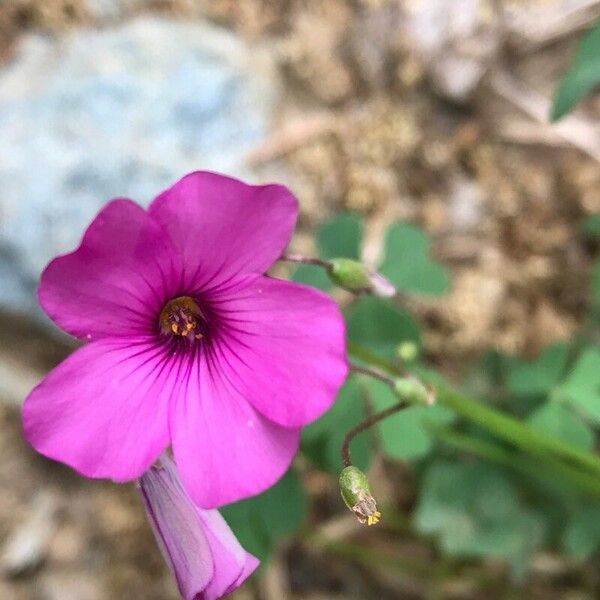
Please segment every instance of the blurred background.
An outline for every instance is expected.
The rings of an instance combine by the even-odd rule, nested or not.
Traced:
[[[371,265],[421,265],[401,309],[389,321],[384,309],[363,303],[349,316],[364,339],[373,328],[397,330],[404,359],[426,363],[483,400],[594,452],[596,435],[589,420],[544,404],[576,350],[597,344],[600,271],[597,267],[600,202],[600,98],[592,96],[561,122],[549,124],[552,99],[582,37],[600,15],[600,1],[585,0],[0,0],[0,600],[176,600],[176,588],[157,550],[134,487],[87,480],[34,454],[22,439],[18,406],[31,388],[74,347],[38,310],[35,293],[40,271],[49,259],[76,246],[86,224],[108,199],[124,195],[145,204],[189,170],[214,169],[254,181],[280,181],[290,186],[302,202],[294,250],[310,254],[358,254]],[[358,452],[385,511],[381,527],[361,528],[342,505],[336,483],[338,437],[358,420],[364,392],[348,386],[336,415],[308,432],[294,471],[264,500],[225,512],[241,538],[266,564],[234,597],[240,600],[558,598],[572,600],[600,598],[600,505],[563,490],[531,485],[531,478],[464,446],[441,431],[454,417],[439,413],[431,430],[418,413],[364,441]],[[314,272],[281,273],[325,287]],[[587,389],[600,402],[600,380]],[[588,371],[600,372],[591,349]]]

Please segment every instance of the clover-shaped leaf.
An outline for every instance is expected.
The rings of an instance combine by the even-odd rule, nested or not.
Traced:
[[[444,460],[434,462],[426,471],[419,500],[414,517],[417,528],[423,533],[436,534],[444,551],[450,554],[470,557],[483,556],[501,557],[510,560],[514,569],[522,572],[523,566],[543,540],[544,532],[544,522],[521,503],[516,488],[503,472],[486,463],[452,463]]]
[[[557,389],[555,393],[556,397],[563,399],[584,416],[596,424],[600,424],[600,349],[593,347],[588,347],[580,355],[577,361],[568,374],[566,379]]]
[[[586,450],[592,450],[595,444],[595,435],[593,430],[578,416],[569,408],[558,402],[550,401],[536,410],[529,418],[530,425],[538,430],[568,443]]]
[[[266,560],[271,553],[275,544],[279,539],[296,531],[302,523],[307,514],[307,501],[304,490],[294,470],[290,469],[286,475],[275,485],[260,495],[220,508],[221,512],[244,548],[262,560]]]
[[[335,216],[321,224],[318,228],[316,234],[316,246],[319,257],[325,259],[344,257],[358,260],[360,256],[360,248],[363,227],[361,218],[351,213],[345,213]],[[311,265],[299,265],[292,276],[294,281],[315,287],[325,291],[329,290],[334,286],[323,268]]]
[[[348,333],[349,339],[383,355],[393,356],[400,343],[411,341],[420,346],[420,333],[419,326],[408,313],[381,299],[373,297],[363,297],[352,306],[347,317]]]
[[[302,439],[302,450],[318,467],[337,475],[342,470],[341,449],[346,433],[367,417],[365,408],[362,389],[355,377],[351,377],[342,388],[332,408],[318,420],[304,429]],[[351,450],[353,463],[362,470],[366,470],[370,464],[371,454],[371,446],[369,436],[365,434],[356,437],[352,444]]]
[[[563,344],[556,344],[547,347],[536,360],[529,362],[514,359],[510,367],[507,384],[509,391],[518,396],[539,396],[547,394],[561,378],[566,366],[568,355],[568,347]]]
[[[582,99],[600,83],[600,22],[582,39],[577,49],[573,63],[561,82],[555,97],[551,116],[552,120],[558,120],[572,110]]]
[[[412,293],[436,296],[442,295],[448,291],[450,281],[448,272],[444,267],[429,258],[429,241],[427,236],[419,227],[405,223],[396,223],[389,228],[386,238],[385,251],[385,258],[379,271],[386,277],[401,291]]]
[[[434,440],[428,426],[433,425],[439,426],[448,424],[454,420],[455,416],[453,412],[443,406],[436,405],[432,406],[412,406],[404,409],[382,421],[379,425],[379,430],[382,447],[385,453],[391,457],[401,459],[416,459],[427,455],[433,447]],[[398,398],[387,384],[381,381],[365,378],[364,385],[368,391],[369,397],[377,411],[383,410],[399,402]]]

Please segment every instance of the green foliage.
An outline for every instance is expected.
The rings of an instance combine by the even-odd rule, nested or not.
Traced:
[[[593,304],[595,310],[600,310],[600,259],[596,264],[592,276],[592,284]]]
[[[390,227],[387,233],[385,248],[385,259],[379,271],[387,278],[401,291],[412,293],[436,296],[442,295],[449,290],[449,274],[445,268],[430,259],[429,254],[429,248],[430,244],[427,236],[421,229],[413,225],[405,223],[396,223]]]
[[[268,559],[275,545],[279,539],[298,530],[307,515],[307,500],[302,486],[293,468],[274,486],[262,494],[222,508],[221,512],[244,548],[262,560]]]
[[[292,279],[293,281],[314,287],[324,291],[329,291],[332,287],[331,280],[324,269],[318,266],[301,264],[296,269],[293,274]]]
[[[593,423],[600,424],[600,349],[593,347],[588,347],[580,355],[577,361],[568,374],[566,379],[559,387],[556,392],[556,396],[567,402]]]
[[[562,539],[563,548],[569,553],[579,558],[586,558],[598,549],[600,545],[600,506],[594,505],[584,505],[574,504],[568,519]]]
[[[387,301],[372,297],[363,297],[354,304],[347,317],[348,333],[349,339],[360,343],[366,347],[384,356],[393,356],[401,343],[408,341],[413,342],[420,347],[420,333],[419,326],[407,312],[396,307]]]
[[[586,450],[593,450],[595,442],[595,435],[593,430],[589,427],[585,421],[575,414],[567,407],[557,402],[550,401],[533,412],[528,421],[534,428],[563,440],[568,443]]]
[[[510,392],[517,396],[541,396],[547,394],[560,380],[566,367],[568,355],[568,347],[562,343],[548,346],[534,362],[524,362],[515,358],[508,374],[507,386]]]
[[[316,233],[316,246],[319,257],[326,259],[341,257],[356,259],[360,259],[360,247],[362,236],[362,222],[359,216],[349,213],[337,215],[326,221],[319,227]],[[294,273],[292,279],[297,282],[312,286],[325,291],[332,289],[332,284],[327,274],[323,268],[311,265],[300,265]]]
[[[585,558],[600,548],[600,467],[595,452],[600,415],[600,349],[589,344],[598,331],[593,324],[574,342],[550,345],[533,362],[491,351],[469,371],[469,388],[476,393],[474,400],[449,388],[439,373],[421,364],[421,329],[411,314],[392,301],[363,295],[347,308],[348,337],[356,359],[391,372],[400,361],[412,374],[437,387],[439,402],[433,406],[413,406],[402,410],[355,438],[351,452],[356,466],[366,471],[375,447],[390,460],[411,461],[418,483],[418,498],[413,518],[419,532],[434,535],[444,553],[461,557],[502,558],[509,562],[517,576],[525,573],[533,553],[542,548],[560,549],[574,556]],[[304,430],[301,450],[318,468],[337,476],[342,469],[340,451],[345,434],[368,415],[367,406],[375,413],[397,403],[399,398],[385,382],[354,374],[342,389],[335,405],[320,419]],[[449,289],[447,269],[430,259],[428,236],[415,225],[396,223],[388,230],[381,273],[405,293],[440,295]],[[316,237],[321,258],[359,258],[362,229],[360,218],[344,214],[323,224]],[[237,518],[264,546],[248,548],[264,556],[275,541],[277,528],[265,530],[263,510],[252,505]],[[332,287],[323,269],[300,267],[295,276],[324,289]],[[582,230],[589,236],[600,236],[600,219],[596,216],[586,220]],[[592,287],[598,309],[600,305],[600,262],[594,272]]]
[[[341,459],[341,449],[346,432],[366,418],[365,406],[362,389],[355,377],[351,377],[346,383],[340,392],[334,406],[318,420],[304,429],[302,440],[302,451],[320,468],[337,476],[343,467]],[[365,434],[357,437],[353,442],[351,448],[353,463],[362,470],[366,470],[370,464],[371,456],[371,446],[369,434]]]
[[[455,417],[454,413],[446,408],[438,405],[432,406],[414,406],[404,409],[383,421],[378,427],[383,451],[391,457],[399,459],[416,459],[427,455],[432,449],[434,445],[434,439],[428,426],[435,425],[439,426],[451,423]],[[376,411],[383,410],[397,403],[399,399],[385,383],[372,379],[365,379],[364,383]]]
[[[449,554],[471,557],[500,557],[511,561],[518,574],[522,573],[524,565],[544,536],[544,522],[520,500],[516,486],[506,477],[504,472],[483,462],[467,463],[455,463],[440,460],[433,463],[427,470],[423,480],[421,494],[414,518],[417,528],[424,533],[437,535],[441,546]]]
[[[600,237],[600,214],[596,214],[587,218],[583,225],[583,231],[588,235],[596,237]]]
[[[329,259],[341,257],[360,260],[360,246],[362,238],[363,227],[362,220],[356,215],[349,213],[345,213],[336,216],[323,223],[317,232],[316,239],[320,258]]]
[[[577,49],[573,63],[559,85],[553,104],[551,117],[554,122],[572,110],[579,101],[600,83],[600,21],[594,28],[583,38]]]

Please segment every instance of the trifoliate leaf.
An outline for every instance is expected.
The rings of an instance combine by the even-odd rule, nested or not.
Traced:
[[[586,450],[592,450],[595,444],[595,435],[593,430],[580,417],[573,413],[571,409],[557,402],[550,401],[535,411],[529,418],[529,424],[534,428],[546,434],[562,440],[568,443]]]
[[[547,394],[561,378],[566,366],[568,355],[568,347],[562,343],[548,346],[537,359],[531,362],[526,362],[515,359],[510,367],[507,384],[510,392],[518,396],[541,396]]]
[[[577,103],[581,101],[587,93],[600,83],[600,21],[594,28],[586,34],[580,43],[576,51],[573,63],[562,80],[555,96],[552,110],[551,119],[555,122],[573,109]]]
[[[574,506],[568,519],[562,540],[563,546],[567,552],[580,558],[586,558],[600,548],[600,506],[596,505],[588,506]]]
[[[344,438],[347,432],[366,418],[362,388],[353,376],[345,384],[339,393],[335,403],[332,408],[319,419],[304,429],[302,439],[302,451],[319,467],[334,474],[338,475],[342,469],[341,450]],[[351,449],[353,463],[362,470],[368,469],[371,457],[371,447],[369,433],[358,435],[352,442]]]
[[[374,351],[389,357],[393,356],[398,346],[403,342],[410,341],[420,346],[420,333],[419,326],[408,313],[381,299],[373,297],[363,297],[356,302],[347,316],[348,334],[350,340],[365,346]]]
[[[360,247],[362,236],[362,221],[358,216],[350,213],[337,215],[326,221],[318,228],[316,236],[317,247],[321,258],[328,259],[342,257],[360,260]]]
[[[307,509],[307,502],[303,488],[294,470],[292,468],[276,485],[258,496],[221,508],[221,512],[244,548],[262,560],[266,560],[272,551],[275,544],[279,539],[296,531],[302,523],[306,515]]]
[[[533,513],[521,504],[515,487],[501,471],[488,464],[479,462],[466,464],[438,461],[429,466],[423,481],[420,498],[414,517],[417,528],[423,533],[436,534],[444,551],[450,554],[465,556],[501,557],[510,560],[514,570],[521,570],[542,540],[544,532],[543,522]]]
[[[563,399],[592,422],[600,425],[600,349],[591,347],[584,350],[573,367],[568,374],[566,379],[556,392],[557,397]]]
[[[417,226],[405,223],[396,223],[390,227],[387,233],[385,247],[385,259],[379,271],[393,283],[399,291],[418,294],[437,296],[442,295],[448,291],[450,278],[448,272],[444,267],[429,258],[429,241],[427,235]]]
[[[416,459],[427,455],[433,447],[434,443],[433,437],[428,428],[428,424],[441,426],[446,425],[454,420],[454,413],[445,407],[438,405],[432,406],[412,406],[404,409],[382,421],[378,426],[382,447],[385,453],[391,457],[399,459]],[[400,400],[387,384],[377,380],[364,378],[364,384],[376,411],[383,410],[395,404]]]

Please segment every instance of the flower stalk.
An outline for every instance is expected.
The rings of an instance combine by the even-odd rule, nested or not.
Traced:
[[[392,297],[396,295],[396,290],[393,284],[379,273],[367,267],[360,262],[349,258],[340,257],[327,260],[295,254],[288,254],[281,257],[284,261],[317,266],[325,269],[332,283],[355,294],[369,294],[380,297]]]

